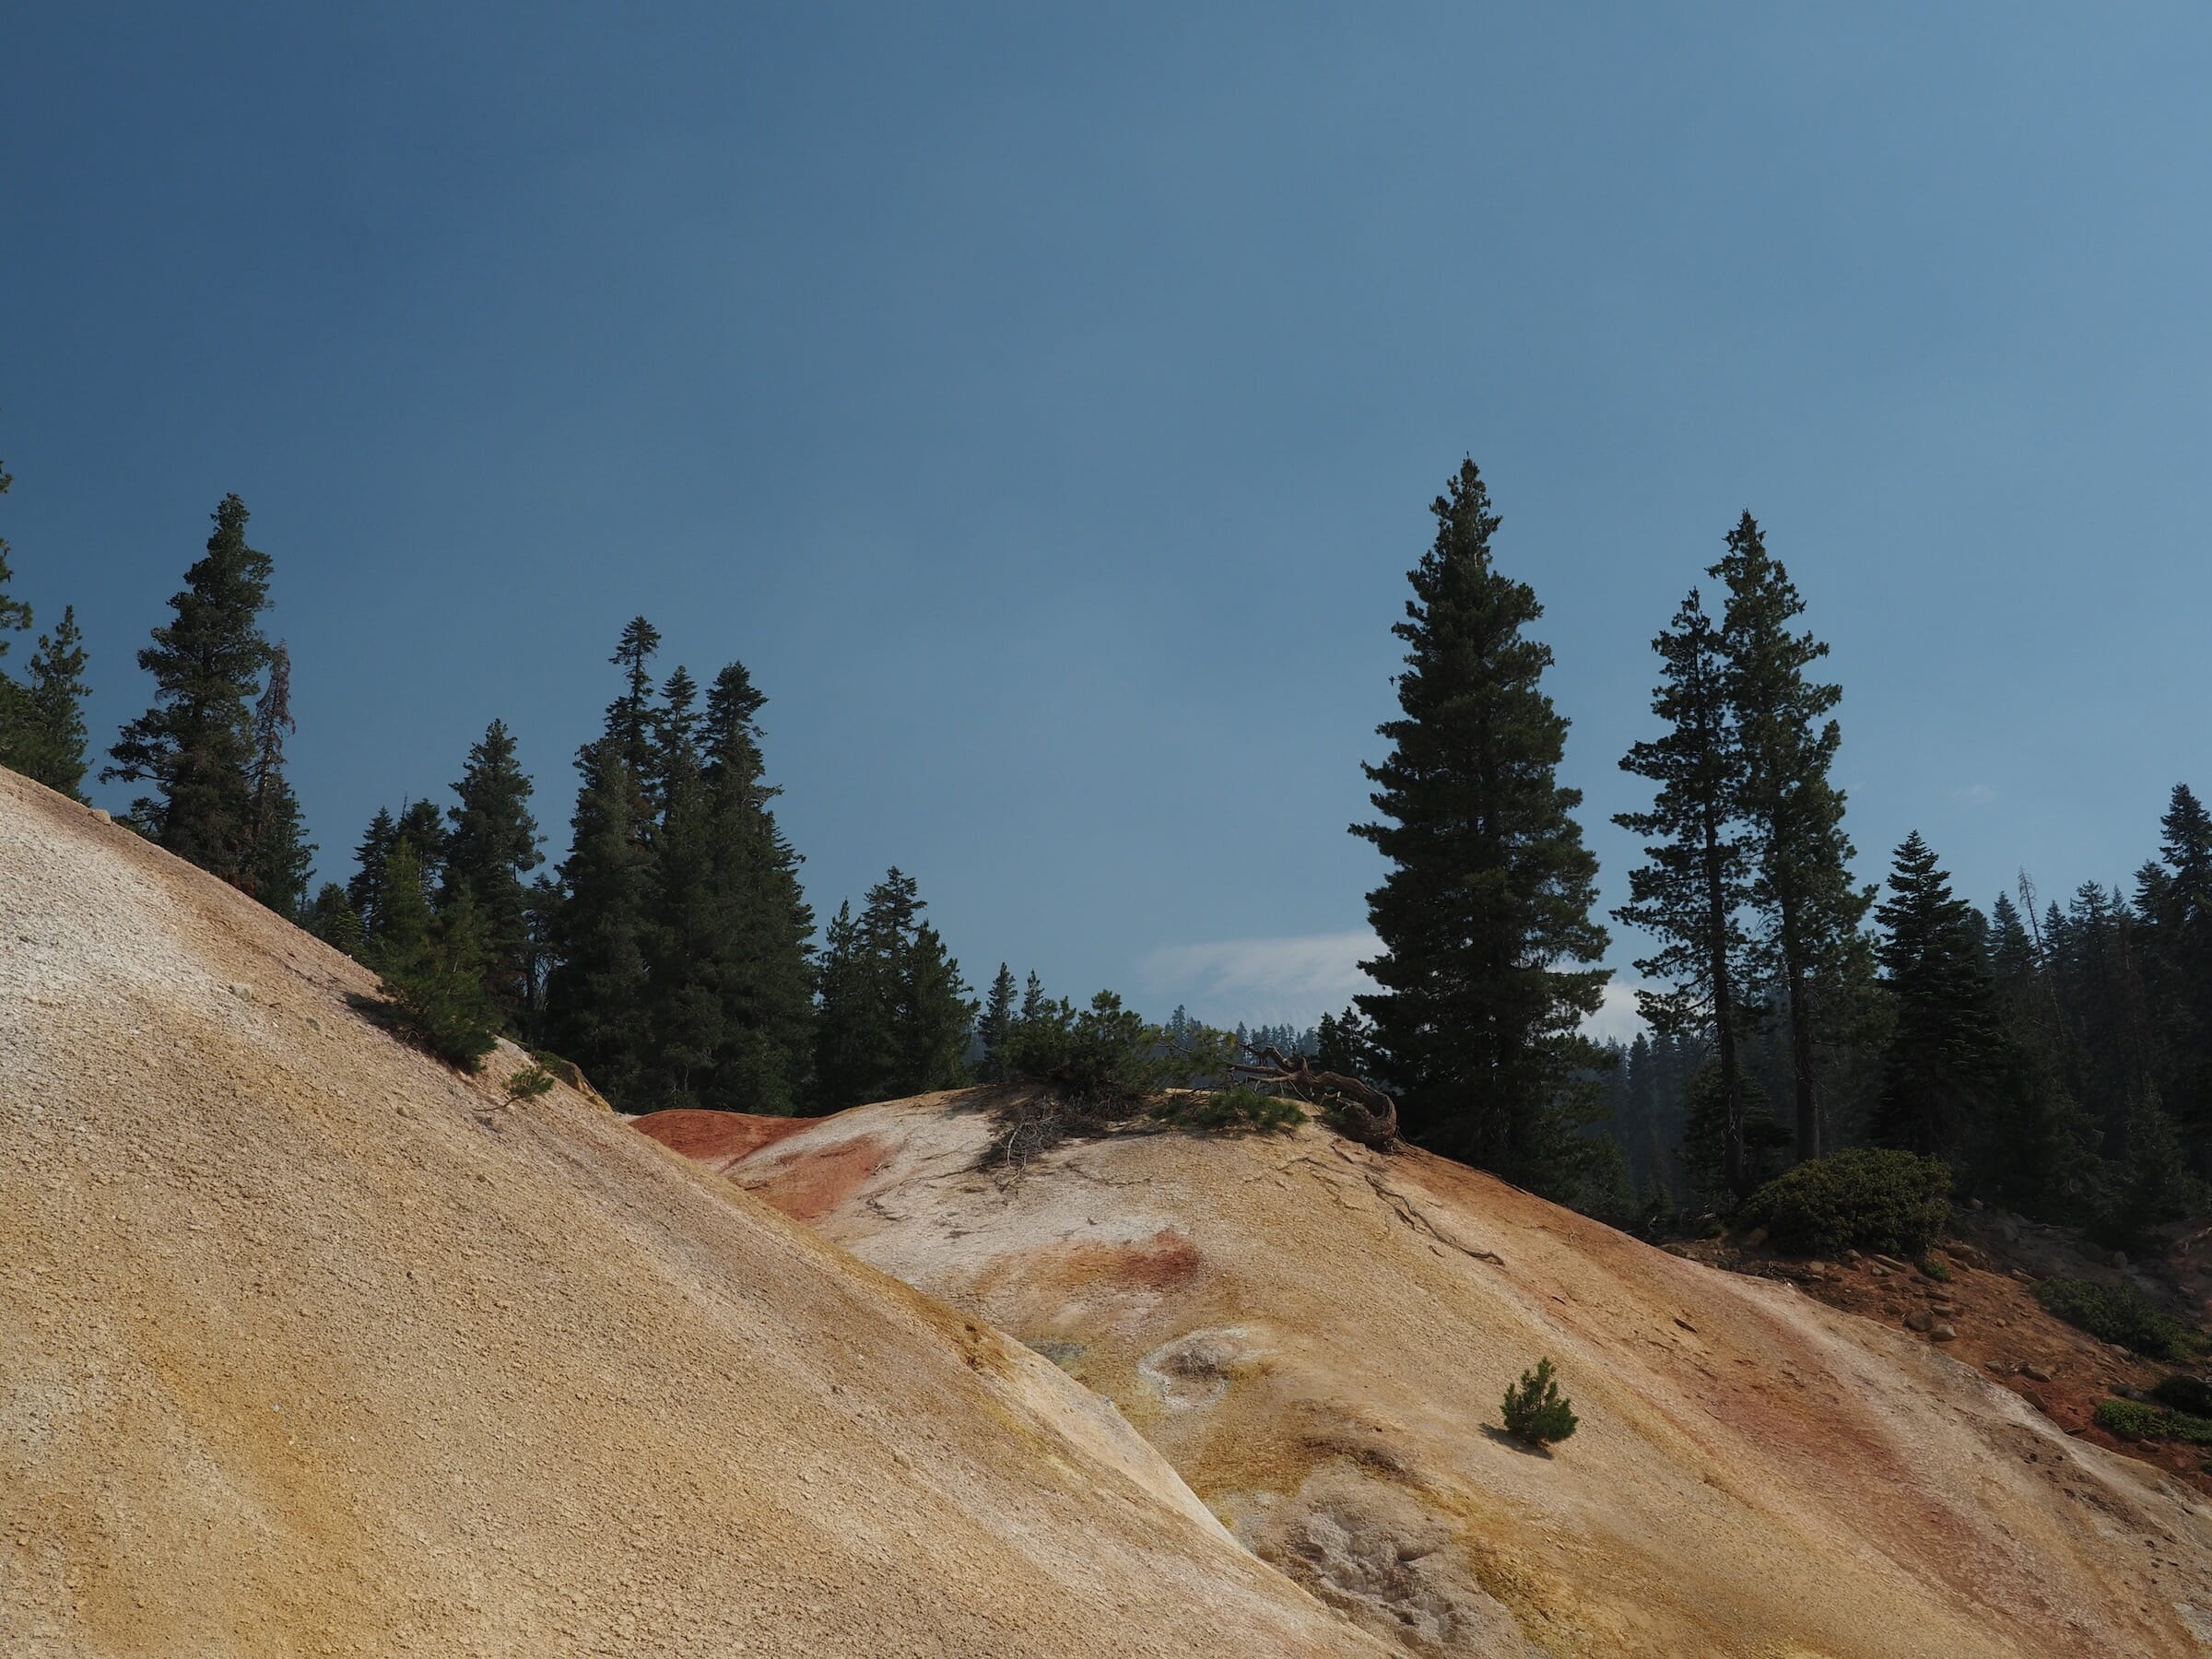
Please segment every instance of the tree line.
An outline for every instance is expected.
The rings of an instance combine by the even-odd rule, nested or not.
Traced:
[[[1608,983],[1595,857],[1583,841],[1580,793],[1559,782],[1569,724],[1542,687],[1553,653],[1533,632],[1543,606],[1492,550],[1501,521],[1471,459],[1447,480],[1396,635],[1406,651],[1382,759],[1365,766],[1375,817],[1352,827],[1386,862],[1368,911],[1382,949],[1366,967],[1377,988],[1313,1027],[1239,1027],[1239,1043],[1292,1051],[1392,1089],[1406,1137],[1617,1219],[1733,1206],[1785,1163],[1865,1143],[1947,1158],[1961,1187],[2035,1213],[2139,1230],[2200,1202],[2212,1160],[2212,816],[2180,785],[2131,893],[2088,885],[2045,905],[2026,880],[1983,912],[1955,893],[1938,857],[1916,833],[1897,848],[1885,888],[1857,883],[1835,762],[1841,688],[1820,673],[1829,647],[1803,625],[1806,604],[1747,512],[1724,536],[1721,555],[1655,636],[1654,731],[1619,759],[1653,793],[1616,820],[1643,845],[1613,919],[1644,937],[1638,1003],[1650,1032],[1624,1049],[1584,1034]],[[736,662],[701,686],[683,665],[661,672],[659,631],[641,617],[620,630],[601,728],[579,748],[567,857],[549,866],[512,732],[496,718],[465,757],[444,804],[418,795],[377,812],[355,848],[351,878],[307,892],[315,853],[285,772],[291,662],[262,627],[275,571],[233,494],[137,664],[155,685],[151,706],[119,733],[100,777],[142,785],[127,823],[404,984],[487,1044],[497,1031],[574,1063],[622,1107],[810,1112],[1007,1077],[1018,1033],[1067,1026],[1076,1012],[1006,966],[975,995],[910,875],[897,868],[817,928],[767,775],[759,691]],[[87,759],[83,642],[67,610],[17,679],[0,668],[0,759],[80,800]],[[0,656],[31,625],[0,547]],[[1182,1009],[1143,1041],[1179,1053],[1198,1026]]]

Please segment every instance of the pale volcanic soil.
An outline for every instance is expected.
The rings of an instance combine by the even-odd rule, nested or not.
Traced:
[[[59,797],[0,772],[0,1653],[8,1655],[730,1655],[1359,1654],[1384,1651],[1238,1547],[1157,1454],[1109,1409],[1041,1358],[863,1265],[568,1091],[505,1108],[498,1083],[522,1058],[504,1049],[483,1079],[465,1080],[365,1023],[345,999],[373,988],[363,971],[231,891]]]
[[[1412,1653],[1941,1656],[2182,1654],[2212,1651],[2212,1517],[2202,1496],[2149,1465],[2071,1439],[2028,1403],[1918,1335],[1824,1306],[1787,1284],[1728,1274],[1662,1252],[1489,1178],[1419,1152],[1380,1157],[1314,1126],[1271,1137],[1130,1133],[1062,1146],[1018,1170],[978,1167],[992,1135],[982,1096],[941,1096],[857,1109],[735,1151],[730,1177],[877,1265],[1020,1338],[1115,1403],[1241,1539],[1359,1624]],[[1541,1354],[1555,1359],[1582,1421],[1574,1437],[1542,1456],[1498,1433],[1500,1395]],[[733,1123],[731,1147],[758,1135]],[[719,1157],[698,1124],[695,1149]]]

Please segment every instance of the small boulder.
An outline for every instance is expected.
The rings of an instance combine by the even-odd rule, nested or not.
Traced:
[[[1763,1247],[1768,1242],[1770,1235],[1769,1230],[1765,1226],[1755,1228],[1744,1237],[1745,1246],[1754,1249]]]
[[[1947,1324],[1936,1324],[1928,1334],[1932,1340],[1937,1342],[1948,1342],[1956,1339],[1958,1334],[1953,1326]]]
[[[2124,1251],[2115,1250],[2111,1253],[2110,1264],[2114,1269],[2124,1269],[2128,1265],[2128,1258]]]
[[[1923,1333],[1930,1332],[1936,1323],[1932,1315],[1924,1310],[1916,1309],[1905,1315],[1903,1322],[1907,1329]]]
[[[2024,1363],[2019,1368],[2020,1372],[2032,1380],[2042,1382],[2050,1382],[2053,1379],[2053,1375],[2047,1368],[2036,1363]]]

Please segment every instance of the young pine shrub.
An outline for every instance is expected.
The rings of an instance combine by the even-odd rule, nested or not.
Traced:
[[[1944,1160],[1898,1150],[1860,1147],[1806,1161],[1764,1184],[1752,1194],[1735,1218],[1739,1227],[1766,1226],[1776,1247],[1793,1253],[1827,1256],[1850,1247],[1912,1259],[1923,1255],[1948,1220],[1951,1174]]]
[[[2049,1312],[2105,1342],[2116,1344],[2150,1359],[2184,1360],[2205,1345],[2202,1335],[2166,1312],[2153,1299],[2133,1286],[2107,1286],[2064,1277],[2044,1279],[2035,1288],[2039,1299]]]
[[[1218,1133],[1283,1132],[1308,1122],[1307,1113],[1296,1100],[1247,1088],[1230,1089],[1168,1097],[1153,1109],[1153,1116],[1161,1122],[1195,1131]]]
[[[1524,1371],[1517,1385],[1507,1390],[1501,1406],[1505,1430],[1530,1444],[1540,1447],[1571,1437],[1579,1424],[1569,1399],[1560,1394],[1551,1360],[1541,1357],[1533,1371]]]

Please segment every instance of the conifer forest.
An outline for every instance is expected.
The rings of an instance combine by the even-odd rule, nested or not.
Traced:
[[[2183,779],[2142,837],[2133,881],[1963,893],[1920,833],[1863,857],[1835,772],[1845,702],[1808,604],[1752,514],[1712,529],[1710,567],[1684,569],[1677,609],[1653,620],[1645,734],[1617,759],[1648,802],[1616,820],[1642,848],[1618,908],[1602,910],[1580,792],[1559,782],[1571,725],[1545,688],[1554,659],[1540,594],[1516,571],[1484,478],[1471,459],[1444,479],[1428,549],[1410,548],[1395,711],[1364,765],[1372,815],[1348,828],[1379,853],[1369,992],[1315,1021],[1207,1032],[1182,1008],[1151,1026],[1102,994],[1094,1018],[1159,1053],[1289,1053],[1390,1091],[1406,1137],[1651,1237],[1711,1225],[1793,1163],[1856,1147],[1893,1147],[1943,1159],[1955,1191],[2124,1244],[2203,1204],[2212,1173],[2212,813]],[[802,854],[779,825],[768,696],[741,663],[670,663],[650,619],[609,620],[604,720],[559,783],[524,774],[508,710],[463,755],[426,756],[366,826],[309,826],[286,776],[288,745],[316,741],[292,719],[290,653],[264,626],[282,563],[253,545],[247,504],[230,494],[148,641],[86,641],[71,608],[43,618],[10,594],[9,547],[0,540],[0,762],[80,802],[89,779],[131,786],[127,826],[370,966],[441,1056],[466,1065],[501,1033],[582,1076],[622,1112],[683,1107],[804,1115],[1018,1075],[1021,1031],[1088,1020],[1016,965],[956,955],[960,931],[899,867],[828,910],[802,886]],[[88,678],[132,676],[146,710],[103,741],[87,728]],[[1594,1041],[1585,1029],[1614,972],[1632,972],[1642,1028],[1630,1042]]]

